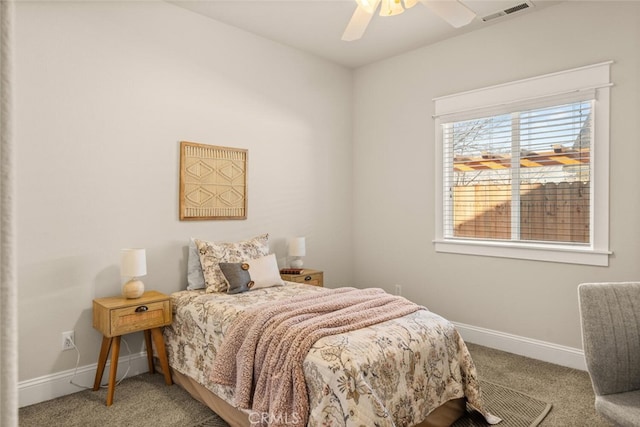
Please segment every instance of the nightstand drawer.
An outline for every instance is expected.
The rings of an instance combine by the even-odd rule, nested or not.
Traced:
[[[148,303],[119,309],[111,310],[110,315],[111,334],[115,336],[129,333],[163,326],[171,322],[170,301],[162,301],[160,302]]]
[[[111,297],[95,299],[93,303],[93,326],[107,338],[169,325],[172,319],[171,301],[169,297],[156,291],[146,291],[141,298],[133,299],[127,299],[123,297]]]
[[[281,274],[282,279],[287,281],[306,284],[311,285],[323,287],[323,272],[316,270],[308,270],[308,272],[304,272],[300,274]]]
[[[299,283],[303,283],[316,286],[321,286],[323,285],[322,280],[323,282],[323,274],[321,273],[317,273],[315,274],[311,274],[295,277],[293,281]]]

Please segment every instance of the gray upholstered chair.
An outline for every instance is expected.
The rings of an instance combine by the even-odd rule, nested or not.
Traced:
[[[620,426],[640,426],[640,282],[619,282],[617,283],[586,283],[579,285],[578,290],[581,318],[583,346],[588,370],[595,394],[595,409],[602,417]]]

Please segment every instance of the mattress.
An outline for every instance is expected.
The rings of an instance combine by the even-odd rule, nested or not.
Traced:
[[[461,398],[490,418],[484,410],[474,364],[464,342],[453,325],[441,316],[425,309],[402,317],[350,332],[321,338],[313,345],[304,361],[303,365],[309,400],[308,426],[406,426],[417,425],[443,404]],[[302,294],[328,292],[324,288],[286,282],[285,286],[253,290],[242,294],[206,293],[202,291],[180,291],[171,295],[174,312],[173,324],[165,328],[165,342],[170,366],[176,372],[188,377],[233,407],[234,391],[232,387],[214,383],[210,379],[213,362],[227,332],[237,316],[254,305],[289,298]],[[248,410],[243,410],[249,417],[257,415]]]

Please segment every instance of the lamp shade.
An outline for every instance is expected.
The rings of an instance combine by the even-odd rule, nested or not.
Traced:
[[[306,252],[305,241],[305,237],[297,237],[289,240],[289,256],[305,256]]]
[[[121,254],[121,277],[138,277],[146,275],[146,254],[145,249],[122,249]]]

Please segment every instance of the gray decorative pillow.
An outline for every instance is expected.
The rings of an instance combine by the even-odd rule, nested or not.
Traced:
[[[219,267],[219,263],[239,263],[262,257],[268,255],[269,251],[268,240],[268,234],[264,234],[245,241],[230,243],[220,243],[203,241],[198,239],[195,240],[197,246],[206,286],[206,293],[219,292],[225,292],[227,289],[227,285],[224,275]]]
[[[245,263],[219,263],[219,267],[222,271],[228,285],[227,294],[234,294],[246,292],[250,290],[254,283],[251,279],[249,271],[249,264]]]

